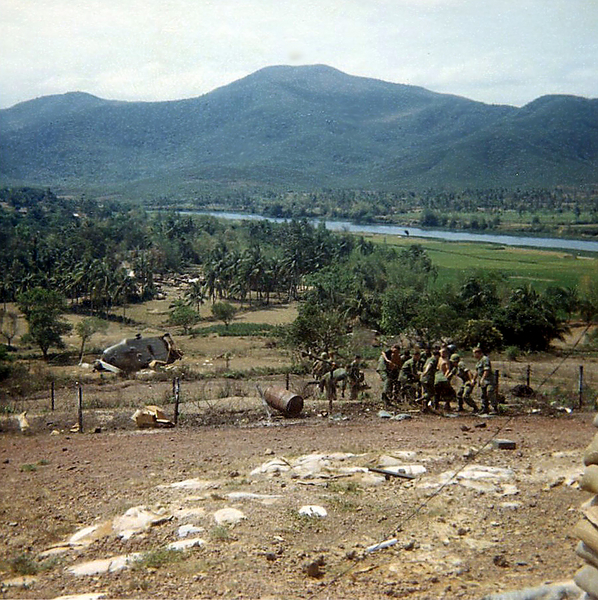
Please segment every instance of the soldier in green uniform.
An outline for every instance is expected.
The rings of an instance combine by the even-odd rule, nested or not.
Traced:
[[[482,412],[489,413],[489,404],[491,404],[494,411],[498,414],[499,411],[494,374],[490,360],[488,356],[484,354],[483,350],[479,346],[473,349],[473,354],[477,362],[476,365],[474,379],[476,384],[479,385],[481,392]]]
[[[350,388],[350,400],[357,400],[359,391],[364,388],[365,379],[364,378],[364,374],[361,369],[361,355],[355,355],[347,370],[347,377]]]
[[[435,402],[435,390],[434,386],[436,373],[440,356],[440,351],[436,348],[432,351],[432,355],[426,360],[420,379],[422,387],[421,408],[422,412],[428,412],[430,408],[432,408]]]
[[[409,400],[413,400],[418,397],[420,371],[422,367],[421,362],[421,354],[419,349],[415,349],[412,355],[405,360],[402,365],[399,374],[399,384],[401,388],[401,393],[403,398]]]
[[[380,357],[379,357],[376,369],[382,381],[383,390],[382,393],[382,397],[385,407],[389,407],[392,400],[392,396],[394,383],[392,375],[391,364],[392,349],[387,349],[381,353]]]
[[[458,410],[460,412],[464,410],[463,406],[464,402],[473,409],[473,412],[477,412],[478,408],[471,396],[475,385],[473,373],[465,364],[458,353],[455,353],[450,356],[450,361],[451,369],[448,376],[449,382],[453,377],[457,377],[461,380],[461,384],[457,392]]]

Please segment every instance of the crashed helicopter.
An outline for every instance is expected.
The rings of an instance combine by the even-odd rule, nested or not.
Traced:
[[[108,371],[120,374],[128,375],[143,369],[169,365],[182,358],[183,354],[176,346],[170,334],[166,333],[165,335],[144,338],[138,333],[135,338],[125,339],[118,343],[105,349],[102,354],[101,358],[94,362],[94,371]]]

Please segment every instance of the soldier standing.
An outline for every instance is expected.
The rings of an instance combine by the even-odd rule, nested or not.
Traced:
[[[421,408],[422,412],[428,412],[435,402],[435,389],[434,391],[435,376],[437,369],[440,356],[440,351],[436,348],[432,351],[432,355],[426,360],[420,379],[422,386]]]
[[[420,349],[415,349],[412,355],[404,361],[401,367],[399,375],[399,383],[401,387],[402,394],[404,399],[412,400],[418,396],[420,371],[422,366],[420,361],[421,357]]]
[[[438,409],[441,400],[444,400],[445,404],[445,410],[450,412],[451,408],[450,402],[456,397],[454,389],[451,385],[448,377],[450,370],[449,352],[447,347],[443,346],[440,350],[440,354],[434,380],[434,385],[435,399],[434,408]]]
[[[455,376],[461,380],[461,384],[457,392],[458,410],[460,412],[464,410],[463,406],[464,402],[473,409],[474,413],[478,411],[477,405],[471,396],[475,385],[473,373],[471,371],[465,364],[458,353],[455,353],[450,356],[450,361],[451,369],[448,376],[449,381]]]
[[[350,388],[350,400],[357,400],[358,394],[362,388],[364,383],[364,375],[361,369],[361,355],[355,355],[347,370],[347,376]]]
[[[494,374],[489,356],[485,355],[481,347],[477,346],[472,352],[477,362],[475,369],[476,370],[474,378],[481,390],[482,413],[489,413],[489,403],[491,403],[494,411],[498,414],[499,411]]]

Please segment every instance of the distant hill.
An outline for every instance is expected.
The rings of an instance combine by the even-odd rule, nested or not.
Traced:
[[[400,189],[577,185],[598,182],[598,100],[569,96],[544,96],[521,108],[486,104],[421,88],[350,76],[327,66],[268,67],[197,98],[165,102],[111,102],[80,92],[39,98],[0,111],[0,185],[39,185],[65,189],[91,189],[149,194],[190,194],[199,189],[219,186],[317,189],[322,188]]]

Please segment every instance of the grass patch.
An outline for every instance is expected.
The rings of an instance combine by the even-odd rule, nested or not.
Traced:
[[[275,325],[260,323],[233,322],[227,327],[223,324],[217,324],[201,328],[197,328],[192,331],[192,335],[201,336],[207,336],[211,334],[216,334],[222,337],[233,336],[258,336],[270,334],[276,329]]]
[[[152,568],[157,569],[167,565],[173,564],[182,561],[184,553],[178,550],[166,549],[155,549],[143,554],[141,560],[134,564],[136,568]]]
[[[212,539],[222,541],[226,541],[230,539],[230,532],[227,526],[220,525],[213,528],[210,532]]]
[[[41,460],[35,463],[26,463],[21,465],[20,470],[22,472],[33,472],[37,471],[38,467],[42,466],[46,466],[50,464],[48,460],[45,459],[41,459]]]
[[[40,565],[32,556],[25,554],[21,554],[9,560],[9,567],[14,574],[21,575],[36,575],[40,570]]]

